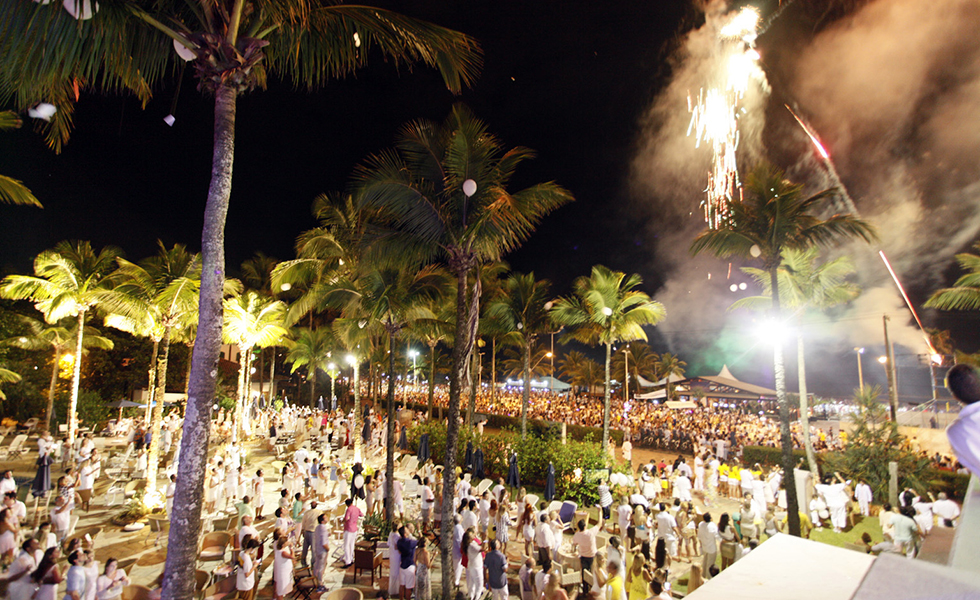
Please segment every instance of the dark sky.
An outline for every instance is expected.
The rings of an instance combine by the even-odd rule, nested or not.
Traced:
[[[629,193],[630,162],[637,150],[640,120],[669,77],[669,58],[680,37],[703,20],[689,0],[566,2],[416,0],[379,4],[477,37],[484,50],[484,68],[475,86],[456,97],[446,91],[436,72],[422,67],[397,70],[374,55],[370,67],[315,93],[296,92],[289,82],[270,82],[270,89],[244,95],[238,105],[235,174],[226,234],[229,272],[258,250],[281,259],[292,258],[294,237],[315,225],[308,208],[316,194],[343,189],[354,166],[370,154],[390,146],[398,126],[416,118],[443,119],[454,101],[466,103],[507,146],[523,145],[536,150],[540,157],[523,165],[513,188],[553,179],[572,191],[578,201],[548,216],[525,246],[507,257],[514,269],[553,280],[555,293],[567,293],[572,280],[598,263],[642,275],[652,296],[662,283],[646,215],[637,215]],[[61,155],[51,153],[31,126],[0,136],[1,173],[23,180],[46,206],[42,209],[1,206],[4,233],[0,238],[0,272],[28,272],[32,256],[63,239],[88,239],[97,247],[115,243],[134,261],[153,253],[157,238],[199,250],[202,214],[210,171],[213,103],[198,93],[189,69],[176,99],[174,83],[160,88],[144,111],[135,98],[84,96],[77,107],[73,137]],[[173,110],[177,120],[171,129],[161,119]],[[694,325],[674,322],[667,325],[676,329]]]

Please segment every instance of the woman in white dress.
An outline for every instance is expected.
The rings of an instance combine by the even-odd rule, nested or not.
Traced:
[[[8,588],[7,597],[11,600],[31,600],[35,590],[35,584],[30,575],[36,570],[37,564],[34,554],[38,547],[38,541],[30,538],[22,546],[22,551],[10,566],[7,572]]]
[[[118,568],[118,561],[114,558],[110,558],[106,563],[103,574],[99,576],[95,583],[97,600],[117,600],[121,595],[124,587],[130,584],[130,580],[124,571]]]
[[[275,600],[281,600],[293,591],[293,554],[292,547],[287,544],[287,538],[281,537],[277,540],[274,555],[273,575],[274,579],[274,596]]]
[[[46,550],[36,570],[32,573],[31,578],[32,582],[40,588],[37,591],[33,596],[34,600],[56,600],[58,586],[64,580],[57,563],[61,556],[61,548],[57,546]]]
[[[224,491],[225,501],[225,507],[228,507],[229,502],[233,503],[237,501],[239,490],[240,474],[239,469],[229,466],[228,472],[225,481]]]

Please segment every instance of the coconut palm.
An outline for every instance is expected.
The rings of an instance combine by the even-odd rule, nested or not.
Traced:
[[[429,305],[428,309],[433,315],[433,319],[420,319],[413,325],[412,336],[426,345],[429,351],[427,366],[429,370],[428,383],[428,404],[427,415],[429,419],[434,419],[434,392],[437,362],[436,353],[436,348],[440,342],[446,341],[452,334],[455,314],[454,297],[450,294],[446,294]]]
[[[183,244],[175,244],[170,250],[158,239],[158,253],[136,264],[118,257],[118,268],[112,277],[113,288],[102,293],[103,309],[110,313],[106,318],[106,324],[136,335],[148,336],[154,341],[151,365],[150,393],[147,403],[153,405],[150,423],[151,436],[146,473],[148,494],[155,491],[159,459],[160,437],[167,380],[170,343],[181,336],[189,324],[197,319],[201,271],[200,254],[188,252]]]
[[[534,185],[514,193],[507,189],[518,166],[534,154],[527,148],[506,149],[469,110],[457,104],[442,125],[425,120],[408,124],[398,133],[396,148],[372,157],[355,171],[361,206],[382,209],[388,219],[384,246],[388,257],[413,259],[422,264],[444,259],[456,280],[457,293],[453,361],[450,384],[442,509],[441,563],[450,565],[452,514],[459,410],[462,388],[477,331],[481,278],[473,278],[473,289],[467,285],[477,265],[496,260],[528,238],[542,217],[573,199],[571,194],[553,182]],[[453,580],[450,568],[442,574],[443,597],[451,597]]]
[[[76,332],[68,327],[57,324],[50,325],[33,318],[20,315],[18,318],[22,327],[22,333],[2,341],[0,344],[27,350],[36,351],[42,350],[53,351],[51,380],[49,386],[48,401],[45,413],[44,428],[50,430],[54,409],[54,402],[61,356],[70,349],[77,336]],[[102,337],[99,331],[92,327],[87,326],[83,336],[83,348],[113,349],[113,342],[108,338]]]
[[[641,342],[637,342],[624,345],[615,350],[611,359],[611,377],[618,381],[627,382],[626,371],[629,370],[629,381],[634,382],[629,388],[636,390],[638,385],[638,376],[642,375],[649,379],[656,380],[656,362],[659,356],[649,348],[648,344]]]
[[[609,438],[611,366],[611,349],[614,343],[648,339],[643,326],[659,324],[666,316],[665,307],[637,288],[643,283],[639,275],[614,271],[602,265],[597,265],[592,268],[591,276],[583,276],[576,279],[573,285],[573,295],[561,298],[554,303],[552,310],[552,319],[556,324],[569,327],[569,336],[573,339],[591,345],[604,345],[605,351],[604,406],[602,448],[608,448]]]
[[[498,320],[509,332],[505,338],[506,342],[511,343],[520,348],[522,359],[522,379],[521,436],[526,438],[527,428],[527,412],[529,407],[532,349],[540,335],[547,333],[554,328],[548,310],[550,299],[550,282],[546,280],[536,280],[533,272],[528,274],[514,273],[503,282],[500,295],[488,305],[488,315]]]
[[[41,207],[41,203],[37,199],[23,183],[15,179],[4,175],[0,175],[0,202],[11,204],[28,205]],[[22,124],[21,120],[15,111],[0,111],[0,131],[7,131],[19,128]]]
[[[224,337],[227,342],[237,344],[240,353],[237,397],[234,420],[236,431],[240,431],[244,424],[242,414],[249,398],[251,367],[254,348],[278,345],[287,337],[289,331],[283,326],[286,310],[285,302],[265,297],[255,291],[250,290],[234,295],[224,301]]]
[[[0,383],[17,383],[22,379],[20,375],[13,371],[0,366]],[[6,400],[6,396],[2,389],[0,389],[0,401]]]
[[[941,289],[933,293],[925,304],[926,307],[944,310],[980,310],[980,255],[969,253],[961,253],[956,255],[956,259],[962,269],[968,272],[958,278],[953,287]],[[980,251],[980,241],[973,246]]]
[[[666,379],[666,399],[670,401],[673,397],[672,384],[670,380],[671,376],[683,377],[687,366],[686,362],[682,360],[676,355],[666,352],[658,357],[655,362],[656,376],[656,380]]]
[[[780,290],[778,284],[778,271],[784,249],[804,249],[816,246],[832,246],[854,238],[870,242],[878,238],[874,229],[869,223],[851,215],[836,214],[824,220],[814,215],[823,201],[833,195],[834,190],[826,190],[811,196],[804,196],[803,186],[785,180],[782,170],[762,163],[747,176],[743,196],[732,198],[728,203],[727,210],[718,229],[706,229],[693,242],[691,252],[696,255],[706,251],[722,258],[733,256],[745,257],[758,256],[769,275],[772,289],[772,318],[778,322],[781,318]],[[774,340],[774,369],[777,398],[780,408],[783,479],[786,483],[789,529],[791,534],[800,536],[798,504],[794,475],[788,401],[786,395],[782,340]]]
[[[388,341],[387,433],[386,456],[386,498],[393,498],[394,468],[395,376],[398,339],[402,331],[422,319],[430,320],[436,317],[429,309],[429,305],[448,294],[448,276],[442,268],[431,265],[420,269],[392,268],[372,269],[359,276],[356,281],[340,282],[329,297],[335,297],[344,307],[344,314],[357,316],[382,325]],[[393,502],[385,503],[385,519],[389,521],[393,518]]]
[[[53,250],[43,251],[34,260],[34,275],[9,275],[0,282],[0,296],[10,299],[24,299],[33,301],[35,306],[45,317],[46,322],[53,324],[67,317],[75,317],[77,321],[74,369],[68,415],[68,442],[73,445],[78,422],[76,410],[80,383],[83,342],[87,315],[97,308],[110,282],[109,278],[116,266],[116,259],[121,253],[118,249],[108,246],[96,253],[88,241],[64,241],[58,243]]]
[[[315,393],[317,370],[328,371],[328,366],[332,361],[332,353],[335,343],[331,330],[327,328],[294,328],[292,338],[292,343],[284,360],[292,364],[291,374],[302,367],[307,367],[307,377],[310,383],[310,407],[314,406],[316,400]]]
[[[586,356],[582,352],[573,350],[566,353],[558,360],[558,369],[560,374],[569,380],[572,385],[582,388],[586,388],[587,392],[591,394],[594,390],[594,386],[602,380],[602,367],[594,360]]]
[[[843,256],[822,264],[818,263],[819,249],[809,248],[804,250],[784,249],[782,253],[782,261],[777,274],[781,302],[799,314],[809,308],[823,310],[854,300],[860,293],[860,288],[846,279],[855,272],[853,264],[849,257]],[[800,415],[800,426],[810,471],[819,480],[819,472],[810,435],[808,397],[806,385],[805,356],[805,345],[802,333],[798,328],[797,337]],[[730,310],[741,308],[771,309],[771,280],[768,272],[762,269],[747,267],[741,270],[753,278],[763,289],[763,295],[741,299],[731,305]]]
[[[369,57],[380,55],[396,65],[424,64],[438,69],[449,89],[456,92],[473,81],[482,59],[476,42],[463,34],[381,8],[308,0],[143,0],[64,3],[76,13],[98,11],[89,21],[77,22],[59,4],[27,4],[17,0],[1,0],[0,37],[0,101],[15,100],[18,109],[25,109],[44,99],[58,108],[47,130],[49,144],[58,149],[68,138],[73,104],[82,89],[102,92],[133,91],[145,104],[156,84],[182,69],[176,64],[189,60],[201,91],[214,97],[215,114],[211,177],[202,233],[203,269],[200,321],[188,399],[200,405],[186,413],[182,446],[190,460],[182,460],[175,502],[180,519],[171,528],[162,600],[192,596],[204,466],[199,457],[206,457],[210,411],[221,342],[222,292],[225,274],[224,231],[231,190],[237,98],[245,92],[264,88],[269,77],[288,80],[298,87],[315,90],[366,65]]]

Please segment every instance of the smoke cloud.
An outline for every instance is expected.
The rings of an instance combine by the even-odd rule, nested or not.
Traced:
[[[803,132],[781,106],[784,101],[793,103],[822,139],[861,216],[877,225],[883,249],[906,286],[929,292],[943,284],[944,271],[956,252],[963,251],[980,233],[980,43],[975,24],[980,22],[980,4],[973,0],[950,0],[940,5],[914,0],[871,0],[833,23],[820,23],[816,32],[797,26],[805,16],[791,5],[773,25],[803,31],[802,39],[776,46],[777,36],[763,35],[758,45],[771,74],[772,98],[761,85],[747,95],[741,122],[740,164],[744,169],[762,157],[786,167],[788,176],[814,191],[834,185]],[[737,269],[710,257],[691,258],[687,248],[704,225],[699,207],[710,159],[709,152],[687,137],[687,98],[705,85],[720,62],[716,31],[729,9],[720,1],[705,5],[706,24],[688,33],[672,58],[673,77],[643,117],[632,173],[632,191],[638,207],[647,210],[658,270],[671,269],[657,297],[668,309],[668,321],[663,327],[672,349],[687,355],[717,353],[720,332],[744,327],[749,315],[725,311],[738,296],[759,291],[750,285],[748,292],[730,293],[729,284],[747,280]],[[889,313],[891,339],[914,353],[926,351],[922,338],[876,251],[863,243],[839,249],[854,259],[863,296],[820,323],[817,315],[806,329],[819,355],[839,358],[853,347],[881,345],[881,314]],[[747,371],[762,375],[771,371],[761,359]]]

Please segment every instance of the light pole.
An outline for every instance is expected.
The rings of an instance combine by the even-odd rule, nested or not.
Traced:
[[[859,389],[862,393],[864,390],[863,377],[862,364],[862,360],[861,355],[865,352],[865,348],[861,347],[855,347],[854,350],[856,354],[858,370],[859,384]]]
[[[335,410],[336,406],[335,385],[335,381],[336,377],[339,373],[336,363],[330,362],[327,366],[327,373],[331,380],[331,398],[330,409],[331,411]]]
[[[354,405],[354,411],[352,432],[352,436],[354,447],[354,458],[355,462],[361,461],[361,433],[358,424],[360,416],[359,362],[353,354],[347,354],[346,361],[353,367]]]
[[[409,355],[412,359],[412,379],[413,387],[417,387],[417,365],[416,360],[419,353],[416,350],[412,349],[409,351]]]

